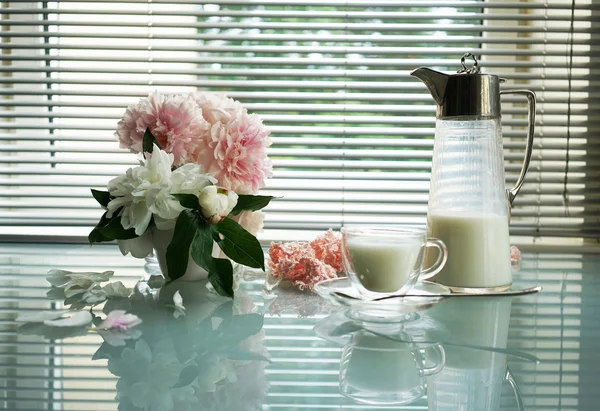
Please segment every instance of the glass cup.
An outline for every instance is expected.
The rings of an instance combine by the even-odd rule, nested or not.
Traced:
[[[343,350],[340,366],[340,393],[358,403],[377,405],[398,405],[411,403],[422,397],[426,392],[426,378],[435,375],[443,369],[445,361],[444,349],[439,345],[420,347],[416,344],[398,341],[369,333],[364,331],[360,331],[354,335],[353,339]]]
[[[351,282],[362,295],[371,298],[376,298],[389,295],[402,295],[407,293],[416,282],[428,279],[436,275],[446,263],[448,254],[445,244],[440,239],[428,237],[425,229],[374,227],[342,227],[342,255],[344,268]],[[433,247],[438,249],[438,256],[434,264],[423,270],[423,263],[426,247]]]

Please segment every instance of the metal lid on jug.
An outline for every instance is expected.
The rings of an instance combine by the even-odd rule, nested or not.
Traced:
[[[480,73],[477,60],[472,54],[467,53],[462,56],[461,61],[462,68],[455,74],[450,75],[424,67],[414,70],[411,75],[416,76],[424,82],[437,104],[437,112],[436,117],[443,119],[454,117],[501,118],[500,101],[500,84],[503,80],[495,75],[484,74]],[[470,57],[474,61],[469,68],[465,60]]]

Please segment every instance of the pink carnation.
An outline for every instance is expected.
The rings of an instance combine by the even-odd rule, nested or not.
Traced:
[[[290,242],[288,243],[272,243],[268,251],[270,259],[269,266],[274,277],[278,277],[289,282],[294,286],[302,290],[308,289],[312,290],[315,284],[326,279],[337,278],[336,270],[333,267],[318,259],[315,254],[315,250],[311,247],[309,243],[299,242]]]
[[[510,247],[510,253],[512,272],[518,272],[520,269],[521,255],[520,250],[514,245]]]
[[[336,272],[342,272],[343,270],[342,262],[341,241],[340,236],[335,234],[330,228],[327,233],[321,236],[319,236],[314,240],[309,243],[310,247],[314,250],[316,258],[329,265],[334,268]]]

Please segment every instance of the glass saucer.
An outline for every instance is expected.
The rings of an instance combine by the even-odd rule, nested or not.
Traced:
[[[440,297],[440,294],[448,294],[452,292],[446,287],[436,283],[425,281],[415,284],[405,296],[377,301],[364,300],[357,289],[353,286],[348,278],[344,277],[322,281],[315,285],[314,291],[326,300],[339,306],[348,308],[347,315],[354,319],[363,321],[388,323],[405,321],[407,314],[422,311],[443,301],[445,297]],[[356,298],[350,298],[335,294],[333,292],[339,292]],[[428,294],[432,294],[432,297],[422,297]],[[420,296],[410,296],[415,293]]]
[[[416,344],[420,347],[442,344],[450,340],[451,334],[446,327],[434,319],[422,313],[412,313],[405,316],[404,321],[385,324],[352,320],[348,317],[346,312],[340,311],[329,316],[319,322],[313,329],[320,338],[338,345],[345,346],[352,343],[354,336],[357,332],[365,331],[374,335],[400,342]]]

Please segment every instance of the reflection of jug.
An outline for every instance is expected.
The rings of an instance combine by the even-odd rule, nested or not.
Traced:
[[[519,410],[522,406],[519,393],[513,378],[506,366],[506,354],[484,349],[505,349],[507,344],[512,298],[492,298],[490,299],[455,299],[442,310],[435,307],[428,313],[448,328],[452,335],[452,344],[444,347],[446,354],[446,365],[440,373],[428,379],[428,396],[429,411],[497,411],[500,406],[500,396],[503,381],[508,381],[513,388]],[[479,347],[479,349],[460,347],[461,344]]]
[[[410,73],[424,82],[437,104],[436,124],[428,212],[428,235],[443,240],[448,249],[448,260],[445,266],[435,278],[436,281],[462,291],[500,290],[509,288],[512,281],[510,261],[508,222],[512,203],[523,183],[532,152],[535,116],[535,94],[529,90],[500,91],[501,80],[495,75],[481,74],[474,57],[474,65],[468,69],[465,64],[465,55],[462,60],[463,69],[456,74],[449,75],[427,68],[421,67]],[[529,102],[528,135],[523,166],[515,187],[505,191],[505,180],[501,125],[500,94],[524,94]],[[433,261],[426,261],[425,265],[430,265]],[[428,253],[428,260],[434,257]]]

